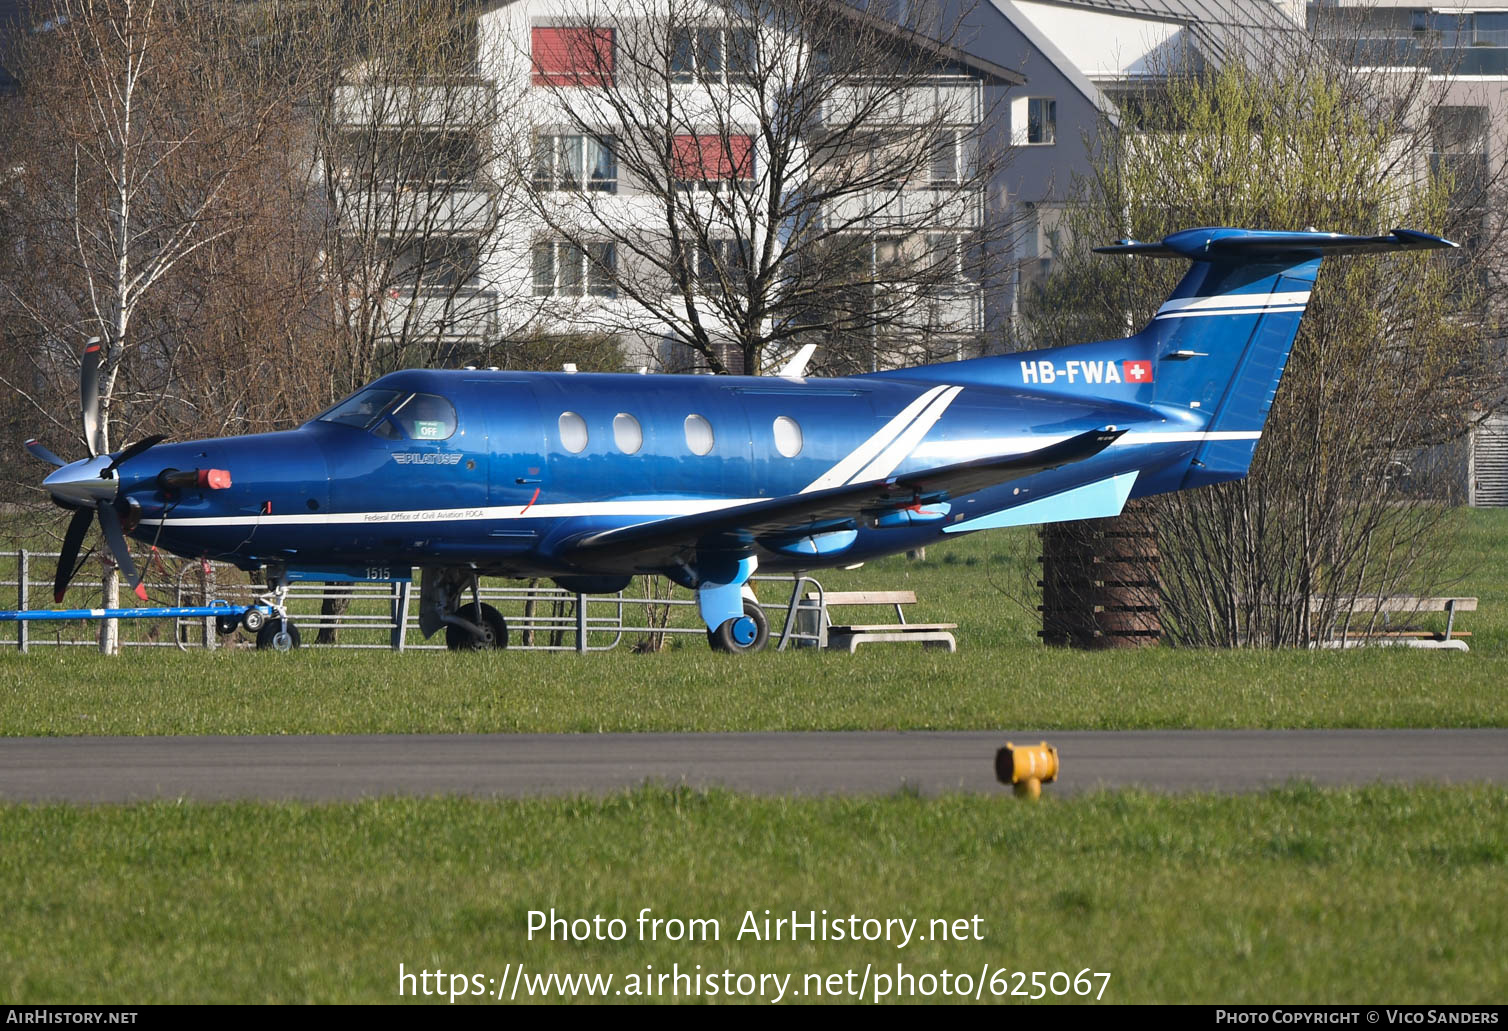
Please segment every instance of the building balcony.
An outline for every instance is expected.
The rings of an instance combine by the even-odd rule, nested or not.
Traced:
[[[359,227],[367,233],[400,239],[431,235],[488,235],[496,228],[496,199],[490,192],[472,188],[411,190],[401,187],[374,191],[343,191],[338,200],[343,224]]]
[[[930,328],[935,332],[947,334],[977,334],[982,332],[984,327],[984,315],[983,292],[977,284],[962,283],[957,286],[937,291],[928,301]]]
[[[1431,43],[1423,37],[1415,35],[1378,35],[1358,38],[1341,36],[1326,41],[1339,58],[1359,67],[1427,67],[1431,73],[1464,76],[1508,76],[1508,40],[1479,41],[1469,45],[1443,46]]]
[[[412,84],[365,83],[340,87],[335,91],[334,111],[337,124],[345,126],[381,125],[395,127],[474,128],[491,124],[497,117],[496,88],[490,80],[458,78],[454,79],[431,79]]]
[[[832,199],[824,208],[824,221],[831,227],[855,230],[915,231],[919,230],[962,231],[976,229],[983,223],[983,194],[979,189],[948,188],[944,186],[924,186],[917,188],[867,191]]]
[[[975,126],[982,118],[982,86],[977,79],[960,76],[942,78],[912,86],[887,86],[883,79],[876,79],[872,85],[836,86],[824,106],[822,128],[835,129],[852,124],[898,126]]]
[[[489,342],[497,338],[500,324],[500,295],[495,291],[470,286],[454,287],[394,288],[384,300],[380,317],[380,335],[389,338],[428,339]]]

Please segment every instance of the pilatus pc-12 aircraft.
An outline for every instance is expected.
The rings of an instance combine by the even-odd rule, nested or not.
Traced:
[[[621,590],[636,573],[657,573],[695,591],[712,648],[733,653],[761,649],[769,632],[745,585],[752,572],[846,565],[980,529],[1118,514],[1129,498],[1216,484],[1246,475],[1323,256],[1455,246],[1442,238],[1400,229],[1379,237],[1202,227],[1173,234],[1159,243],[1118,242],[1102,253],[1189,259],[1193,265],[1147,327],[1128,338],[840,378],[700,376],[413,370],[386,375],[295,430],[180,443],[150,437],[115,453],[66,464],[33,440],[30,453],[57,466],[44,485],[59,504],[73,510],[56,576],[58,600],[75,570],[80,545],[95,514],[122,573],[144,597],[124,534],[184,556],[227,560],[248,571],[266,568],[273,619],[286,624],[284,595],[291,580],[402,579],[421,567],[421,628],[427,636],[443,628],[452,647],[502,646],[507,625],[475,592],[478,576],[546,577],[571,590],[601,594]],[[85,438],[96,437],[98,355],[96,346],[83,354],[81,387]]]

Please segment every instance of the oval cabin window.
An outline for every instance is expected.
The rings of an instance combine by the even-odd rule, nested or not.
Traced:
[[[559,430],[562,446],[571,453],[580,453],[587,447],[589,440],[587,424],[582,416],[573,412],[565,412],[560,415],[558,422]]]
[[[780,416],[775,419],[773,424],[775,445],[780,454],[789,458],[795,457],[801,452],[803,445],[803,438],[802,431],[799,425],[793,418],[786,416]]]
[[[704,417],[698,414],[692,414],[687,416],[684,422],[684,429],[687,446],[692,453],[699,456],[705,456],[713,449],[715,442],[714,433],[709,421]]]
[[[614,417],[613,426],[614,436],[618,449],[626,454],[634,454],[642,447],[643,439],[642,430],[638,421],[634,416],[626,413],[620,413]]]

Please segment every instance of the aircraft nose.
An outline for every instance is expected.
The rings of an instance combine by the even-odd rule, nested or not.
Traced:
[[[55,471],[44,480],[43,485],[53,496],[69,504],[92,506],[101,501],[112,501],[116,496],[119,485],[114,473],[102,475],[113,459],[108,455],[102,455],[95,458],[71,463]]]

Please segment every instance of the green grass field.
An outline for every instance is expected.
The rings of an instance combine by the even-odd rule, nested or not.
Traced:
[[[1250,796],[1102,794],[1030,805],[994,798],[771,799],[651,788],[601,799],[499,801],[383,799],[348,805],[263,804],[0,807],[0,997],[12,1002],[398,1001],[398,967],[497,978],[525,963],[528,974],[613,974],[618,991],[628,976],[688,967],[785,977],[786,1000],[813,1001],[805,975],[908,971],[914,975],[1008,970],[1005,986],[1031,992],[1014,971],[1110,972],[1105,1002],[1501,1002],[1508,993],[1501,943],[1508,938],[1508,792],[1499,787],[1320,789],[1301,786]],[[137,648],[110,660],[85,649],[0,650],[0,735],[801,729],[1508,726],[1508,512],[1470,512],[1458,541],[1459,592],[1482,600],[1459,624],[1473,633],[1470,655],[1376,649],[1339,653],[1178,651],[1080,653],[1042,648],[1031,609],[1010,598],[1030,575],[1030,543],[1009,534],[976,536],[930,552],[923,564],[897,558],[822,577],[830,589],[915,589],[922,601],[912,619],[960,622],[958,655],[874,645],[853,656],[807,652],[717,657],[692,637],[664,653],[450,655],[306,649],[292,655]],[[742,915],[828,909],[831,915],[981,920],[983,941],[874,943],[736,941]],[[625,942],[528,941],[528,911],[553,908],[565,915],[629,920]],[[717,942],[637,942],[633,919],[644,905],[661,917],[719,919]]]
[[[1009,533],[976,535],[930,551],[925,563],[894,556],[859,570],[823,573],[828,589],[914,589],[920,600],[912,621],[957,621],[960,651],[952,656],[911,645],[868,645],[854,655],[799,650],[734,657],[711,654],[698,636],[678,637],[665,653],[634,654],[627,643],[610,652],[585,655],[517,651],[480,655],[306,649],[286,656],[237,649],[212,653],[139,648],[107,660],[88,649],[35,647],[30,655],[0,649],[0,735],[847,729],[1508,726],[1508,511],[1468,512],[1454,559],[1462,573],[1456,592],[1480,597],[1480,609],[1458,620],[1472,635],[1469,655],[1376,648],[1337,653],[1152,649],[1131,653],[1086,653],[1044,648],[1036,640],[1037,615],[1014,598],[1033,564],[1030,542]]]
[[[1508,992],[1502,945],[1508,934],[1502,889],[1508,870],[1508,799],[1500,788],[1336,790],[1297,787],[1253,796],[1159,798],[1128,792],[1031,805],[1000,798],[773,800],[650,789],[598,801],[377,801],[348,805],[185,805],[0,807],[0,996],[12,1002],[396,1001],[398,966],[501,977],[507,964],[525,963],[527,973],[639,974],[672,968],[796,975],[856,970],[972,973],[988,969],[1110,972],[1105,1002],[1501,1001]],[[980,917],[982,940],[873,943],[737,940],[744,912],[764,909],[921,920]],[[529,941],[527,911],[552,908],[565,917],[618,916],[629,923],[624,942]],[[661,918],[717,918],[719,941],[639,942],[634,918],[647,905]]]

